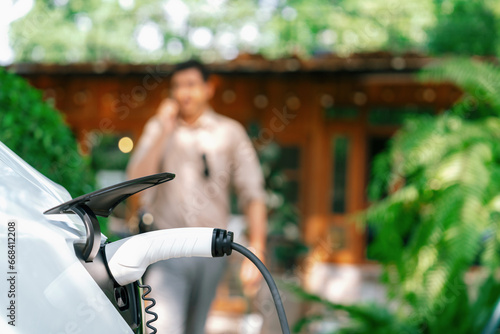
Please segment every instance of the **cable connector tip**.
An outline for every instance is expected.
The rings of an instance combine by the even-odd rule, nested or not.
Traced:
[[[225,255],[231,255],[232,251],[231,245],[233,241],[234,236],[233,232],[220,229],[216,228],[213,230],[212,245],[212,257],[222,257]]]

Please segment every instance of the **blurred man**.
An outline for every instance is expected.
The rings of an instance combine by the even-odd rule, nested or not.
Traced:
[[[142,198],[143,206],[154,218],[154,227],[158,229],[182,227],[216,227],[226,229],[230,212],[229,194],[232,185],[236,191],[240,206],[245,213],[249,228],[249,243],[260,259],[264,258],[267,223],[264,196],[263,179],[256,153],[244,129],[238,122],[214,112],[209,105],[214,89],[206,69],[200,62],[189,61],[177,65],[171,75],[171,98],[162,102],[155,116],[148,121],[127,169],[128,178],[136,178],[164,171],[176,173],[175,179],[146,193]],[[158,301],[154,311],[160,316],[155,324],[159,332],[173,334],[194,334],[203,333],[207,314],[226,263],[226,258],[182,258],[160,262],[150,267],[145,277],[145,282],[153,287],[152,296]],[[241,279],[247,291],[255,290],[260,280],[259,271],[247,260],[242,266]]]

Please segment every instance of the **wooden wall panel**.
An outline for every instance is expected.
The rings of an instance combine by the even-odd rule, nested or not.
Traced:
[[[215,95],[210,103],[216,111],[237,120],[246,126],[254,122],[266,131],[263,138],[272,139],[283,145],[295,145],[301,148],[299,205],[302,215],[302,230],[305,241],[315,250],[320,248],[326,251],[322,259],[326,261],[349,263],[359,263],[365,260],[364,233],[353,225],[347,215],[333,215],[330,211],[329,199],[332,166],[330,140],[334,134],[348,134],[352,140],[352,153],[349,157],[348,198],[348,215],[366,207],[367,146],[368,138],[373,135],[390,136],[397,130],[397,126],[367,124],[368,113],[373,106],[402,107],[410,105],[431,107],[441,112],[460,96],[460,91],[451,85],[426,84],[415,81],[410,75],[403,73],[376,74],[322,73],[301,72],[282,74],[264,72],[244,73],[219,73],[213,76]],[[91,149],[88,139],[89,133],[96,131],[102,133],[113,132],[131,135],[134,141],[138,140],[145,122],[154,114],[161,100],[169,96],[169,86],[167,78],[152,72],[128,74],[105,73],[99,74],[55,74],[51,75],[33,73],[25,75],[34,86],[43,90],[45,98],[53,99],[57,108],[63,112],[68,123],[74,131],[85,152]],[[359,112],[357,117],[352,119],[333,119],[326,116],[325,110],[327,106],[356,108]],[[338,233],[337,227],[345,230],[347,246],[339,252],[328,249]],[[295,116],[283,120],[283,110]]]

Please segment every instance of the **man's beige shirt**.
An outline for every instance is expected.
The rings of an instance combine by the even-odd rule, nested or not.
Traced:
[[[242,125],[236,121],[207,109],[194,124],[190,125],[178,120],[172,132],[166,140],[165,147],[158,172],[170,172],[176,175],[173,180],[146,191],[142,197],[142,204],[146,210],[153,214],[156,228],[195,227],[210,227],[227,228],[230,210],[230,190],[233,185],[238,198],[240,208],[244,209],[252,200],[265,198],[263,177],[255,150]],[[148,159],[146,154],[150,146],[158,142],[157,138],[161,135],[162,125],[154,116],[147,124],[131,159],[131,164],[136,160]],[[210,176],[205,178],[202,154],[205,154]]]

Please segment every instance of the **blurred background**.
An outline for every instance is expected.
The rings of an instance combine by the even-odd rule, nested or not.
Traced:
[[[496,1],[430,0],[385,1],[379,0],[248,0],[1,0],[0,15],[0,140],[47,176],[66,187],[75,196],[125,180],[125,166],[146,122],[155,112],[161,100],[169,96],[168,74],[174,63],[194,57],[202,60],[212,72],[217,91],[211,103],[215,111],[242,122],[255,144],[266,180],[269,227],[267,262],[280,283],[290,322],[297,333],[477,333],[486,327],[500,296],[500,229],[500,70],[498,66],[500,3]],[[207,333],[278,333],[277,316],[265,286],[256,298],[245,297],[238,279],[239,258],[235,258],[219,289],[207,327]],[[113,217],[102,223],[111,239],[137,233],[139,226],[136,203],[131,201],[116,208]],[[245,230],[242,216],[234,204],[231,226],[236,232]]]

